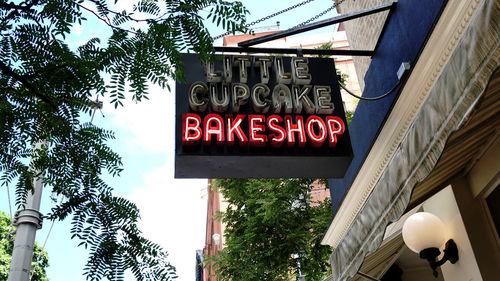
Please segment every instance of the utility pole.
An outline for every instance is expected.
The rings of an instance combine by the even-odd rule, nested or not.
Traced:
[[[40,208],[43,186],[43,172],[36,171],[34,182],[34,188],[32,192],[28,192],[24,208],[17,211],[14,217],[13,226],[16,227],[16,234],[9,272],[8,281],[29,281],[34,248],[34,244],[36,235],[36,231],[42,227],[43,215],[39,212]],[[96,109],[102,110],[103,103],[97,99],[96,101],[88,100],[94,108],[91,121],[92,122]],[[33,154],[38,150],[45,149],[46,141],[40,141],[34,145]]]
[[[13,224],[16,228],[16,234],[10,267],[8,281],[28,281],[29,279],[33,254],[36,231],[42,227],[42,215],[39,211],[43,186],[42,175],[40,174],[35,176],[34,184],[34,188],[33,192],[29,191],[28,192],[24,208],[17,211],[14,217]],[[41,147],[37,145],[35,149],[39,149]]]

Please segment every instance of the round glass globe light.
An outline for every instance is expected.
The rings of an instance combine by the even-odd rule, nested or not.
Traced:
[[[446,237],[445,227],[442,221],[436,215],[426,212],[417,212],[406,219],[402,229],[402,233],[403,239],[408,248],[417,253],[419,253],[423,250],[429,248],[439,248],[444,244]]]
[[[215,232],[212,236],[213,241],[215,245],[219,246],[220,244],[220,238],[221,238],[220,234],[216,233]]]

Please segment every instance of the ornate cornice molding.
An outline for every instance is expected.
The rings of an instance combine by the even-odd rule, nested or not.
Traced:
[[[449,0],[419,59],[400,96],[360,170],[353,182],[336,215],[323,239],[322,243],[335,247],[339,244],[369,196],[410,127],[454,51],[480,5],[481,0],[465,1]]]

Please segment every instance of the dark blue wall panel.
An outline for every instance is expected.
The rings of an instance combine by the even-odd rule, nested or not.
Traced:
[[[398,81],[396,73],[402,62],[409,62],[414,65],[447,0],[400,0],[388,21],[385,31],[381,36],[377,51],[365,76],[365,88],[362,96],[369,97],[374,97],[382,95],[394,86]],[[349,127],[353,150],[354,158],[344,177],[340,179],[332,179],[328,180],[332,198],[333,213],[336,213],[343,199],[364,161],[399,94],[399,90],[387,97],[377,101],[360,101],[355,112],[354,117]]]

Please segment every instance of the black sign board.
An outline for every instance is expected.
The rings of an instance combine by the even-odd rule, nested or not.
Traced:
[[[202,64],[196,55],[183,55],[187,82],[176,82],[176,139],[175,178],[330,178],[343,177],[352,159],[353,155],[333,59],[272,56],[245,56],[233,55],[222,56],[213,63]]]

